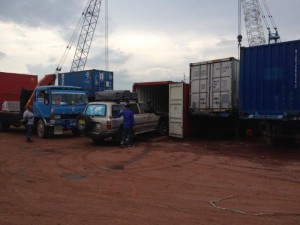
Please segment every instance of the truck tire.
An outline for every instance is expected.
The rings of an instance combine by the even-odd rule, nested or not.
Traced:
[[[0,131],[8,131],[10,126],[11,125],[1,122],[0,123]]]
[[[44,119],[39,119],[37,123],[37,134],[39,138],[43,138],[47,137],[47,133],[44,121],[42,120]]]
[[[158,126],[158,131],[159,135],[164,136],[168,135],[168,125],[167,121],[163,120],[161,121],[160,122]]]
[[[80,136],[80,134],[81,134],[79,129],[73,129],[72,132],[73,136],[77,136],[76,137]]]

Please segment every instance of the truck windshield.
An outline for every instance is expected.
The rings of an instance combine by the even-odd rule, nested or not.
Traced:
[[[87,104],[87,99],[86,94],[82,93],[52,93],[52,104],[59,105],[80,105]]]

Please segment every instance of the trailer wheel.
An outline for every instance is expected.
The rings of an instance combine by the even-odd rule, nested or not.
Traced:
[[[167,121],[163,120],[161,121],[160,122],[158,126],[158,132],[161,136],[165,136],[168,135],[168,125]]]
[[[43,138],[45,138],[47,136],[46,133],[46,129],[44,121],[41,119],[39,119],[37,125],[37,133],[38,137]]]

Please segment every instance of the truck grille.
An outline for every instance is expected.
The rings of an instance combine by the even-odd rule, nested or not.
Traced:
[[[61,117],[61,119],[76,119],[78,116],[78,114],[62,114]]]

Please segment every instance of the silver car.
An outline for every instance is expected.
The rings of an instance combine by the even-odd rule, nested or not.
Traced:
[[[83,113],[79,118],[78,123],[79,130],[83,132],[95,142],[100,142],[107,138],[112,138],[117,141],[121,140],[120,139],[123,127],[123,118],[111,118],[115,116],[125,108],[125,103],[119,103],[107,101],[100,101],[98,102],[92,102],[87,105]],[[160,114],[155,113],[147,104],[143,103],[127,103],[130,109],[134,112],[135,126],[135,135],[138,134],[157,130],[162,135],[166,135],[168,130],[167,116]]]

